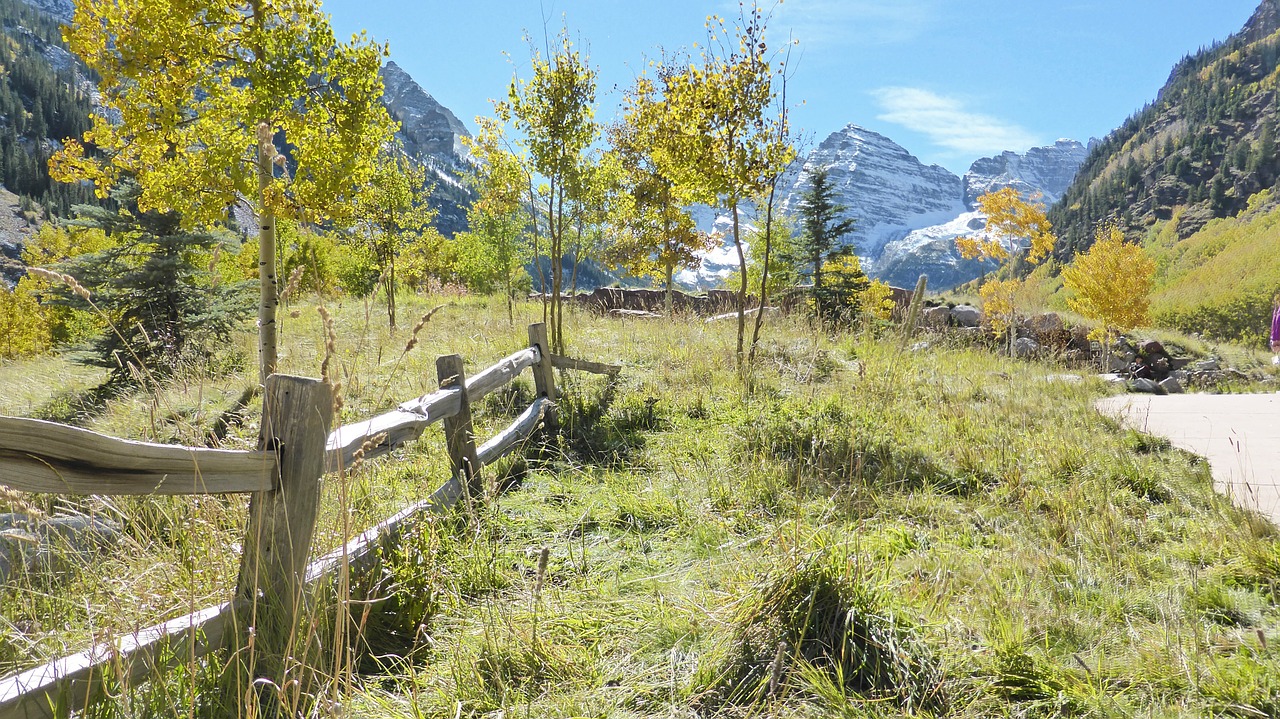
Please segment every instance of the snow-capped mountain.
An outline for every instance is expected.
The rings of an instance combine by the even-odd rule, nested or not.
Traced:
[[[1059,140],[1054,145],[1030,149],[1022,154],[1006,151],[995,157],[981,158],[973,163],[963,179],[965,212],[947,222],[915,229],[887,243],[875,260],[873,268],[875,275],[896,286],[912,286],[921,273],[928,275],[931,288],[945,289],[974,279],[991,266],[962,259],[955,248],[955,238],[985,230],[986,217],[977,210],[977,198],[987,192],[1012,187],[1028,199],[1034,199],[1047,207],[1058,200],[1066,190],[1086,158],[1088,148],[1075,140]]]
[[[978,197],[987,192],[1011,186],[1027,197],[1040,193],[1040,201],[1047,206],[1054,204],[1065,193],[1087,156],[1087,148],[1079,142],[1061,138],[1052,146],[1033,148],[1022,154],[1006,151],[997,156],[976,160],[963,178],[965,205],[974,207]]]
[[[876,258],[887,243],[912,229],[948,221],[965,211],[962,179],[938,165],[925,165],[905,149],[885,136],[852,124],[832,134],[808,155],[803,164],[784,177],[782,186],[789,188],[781,205],[783,212],[796,213],[801,194],[808,184],[807,172],[816,167],[828,167],[828,178],[836,193],[837,201],[847,207],[846,215],[855,219],[855,230],[845,239],[865,258]]]
[[[462,142],[462,138],[471,136],[466,127],[451,110],[439,103],[406,72],[393,61],[383,66],[384,102],[393,118],[402,123],[398,135],[408,155],[427,165],[429,181],[436,184],[431,203],[439,210],[436,225],[447,236],[466,229],[466,208],[470,203],[470,191],[461,181],[462,175],[473,161]]]
[[[975,210],[978,195],[1011,186],[1029,198],[1038,194],[1046,205],[1061,197],[1085,159],[1088,150],[1081,143],[1063,139],[1051,146],[1032,149],[1024,153],[1007,152],[975,161],[963,178],[937,165],[926,165],[888,137],[852,124],[828,137],[782,179],[787,190],[780,206],[783,212],[795,213],[812,168],[826,167],[838,200],[857,224],[845,241],[856,248],[868,273],[897,286],[913,286],[921,273],[929,276],[931,289],[947,288],[980,276],[983,266],[961,259],[955,249],[955,238],[985,230],[985,216]],[[700,230],[721,230],[725,244],[709,253],[699,274],[685,273],[680,280],[689,284],[710,285],[729,276],[738,264],[729,229],[729,218],[706,208],[692,209]],[[752,223],[755,217],[747,213],[743,223]]]

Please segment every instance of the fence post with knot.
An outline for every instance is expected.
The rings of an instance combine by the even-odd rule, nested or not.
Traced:
[[[256,677],[265,677],[281,687],[298,673],[308,659],[307,632],[299,630],[307,603],[303,595],[305,575],[320,503],[321,479],[325,469],[325,447],[334,411],[332,389],[321,380],[276,374],[266,378],[260,438],[264,449],[278,453],[279,479],[274,489],[252,495],[236,595],[242,608],[236,613],[241,653],[237,662],[245,671],[238,678],[241,689]]]
[[[455,389],[460,392],[459,410],[456,414],[443,420],[443,428],[453,476],[458,477],[471,500],[482,499],[484,495],[481,479],[481,469],[473,432],[471,412],[462,358],[455,354],[438,357],[436,365],[440,389]]]
[[[547,336],[547,329],[545,323],[536,323],[528,326],[529,346],[537,348],[539,355],[539,361],[531,367],[538,397],[544,397],[551,403],[544,412],[543,425],[548,435],[553,435],[558,429],[558,418],[554,404],[558,398],[552,361]]]

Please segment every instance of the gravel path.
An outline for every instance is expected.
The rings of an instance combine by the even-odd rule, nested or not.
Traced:
[[[1206,457],[1210,462],[1215,483],[1219,490],[1230,495],[1241,505],[1258,510],[1280,524],[1280,393],[1272,394],[1229,394],[1217,395],[1195,394],[1162,396],[1140,395],[1121,395],[1100,400],[1097,405],[1101,411],[1120,417],[1127,426],[1152,434],[1166,437],[1176,446]]]

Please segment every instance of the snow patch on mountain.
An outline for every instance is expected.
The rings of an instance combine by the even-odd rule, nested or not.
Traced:
[[[1008,152],[975,161],[963,178],[936,165],[926,165],[887,137],[852,124],[827,138],[801,162],[797,162],[782,178],[783,196],[779,211],[795,215],[812,169],[826,167],[838,201],[856,222],[855,229],[844,241],[856,249],[868,274],[898,286],[913,286],[920,274],[928,274],[931,288],[945,289],[975,278],[985,270],[981,264],[961,259],[955,249],[956,237],[983,234],[987,218],[977,210],[976,200],[982,193],[1013,186],[1028,199],[1036,197],[1047,205],[1063,195],[1087,155],[1087,147],[1070,139],[1022,153]],[[681,282],[704,287],[722,283],[737,270],[737,254],[733,247],[729,217],[703,205],[691,210],[700,231],[720,230],[724,236],[723,244],[705,255],[701,271],[682,273]],[[743,212],[744,227],[754,220],[754,212]]]

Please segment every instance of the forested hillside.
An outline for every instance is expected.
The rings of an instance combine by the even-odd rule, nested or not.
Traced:
[[[23,205],[41,204],[46,214],[67,215],[72,205],[92,201],[92,192],[87,187],[51,182],[46,161],[61,139],[80,136],[89,126],[90,100],[76,69],[76,61],[63,47],[57,22],[19,0],[0,0],[0,110],[0,180],[7,189],[27,199]]]
[[[1280,77],[1280,0],[1265,0],[1241,32],[1227,40],[1185,58],[1177,65],[1158,97],[1094,147],[1072,186],[1051,211],[1050,218],[1059,233],[1058,256],[1064,260],[1089,246],[1099,222],[1116,221],[1131,235],[1144,234],[1158,221],[1168,220],[1181,208],[1177,230],[1180,237],[1189,237],[1214,218],[1234,217],[1247,207],[1250,196],[1275,184],[1280,175],[1280,159],[1277,155],[1277,87]]]

